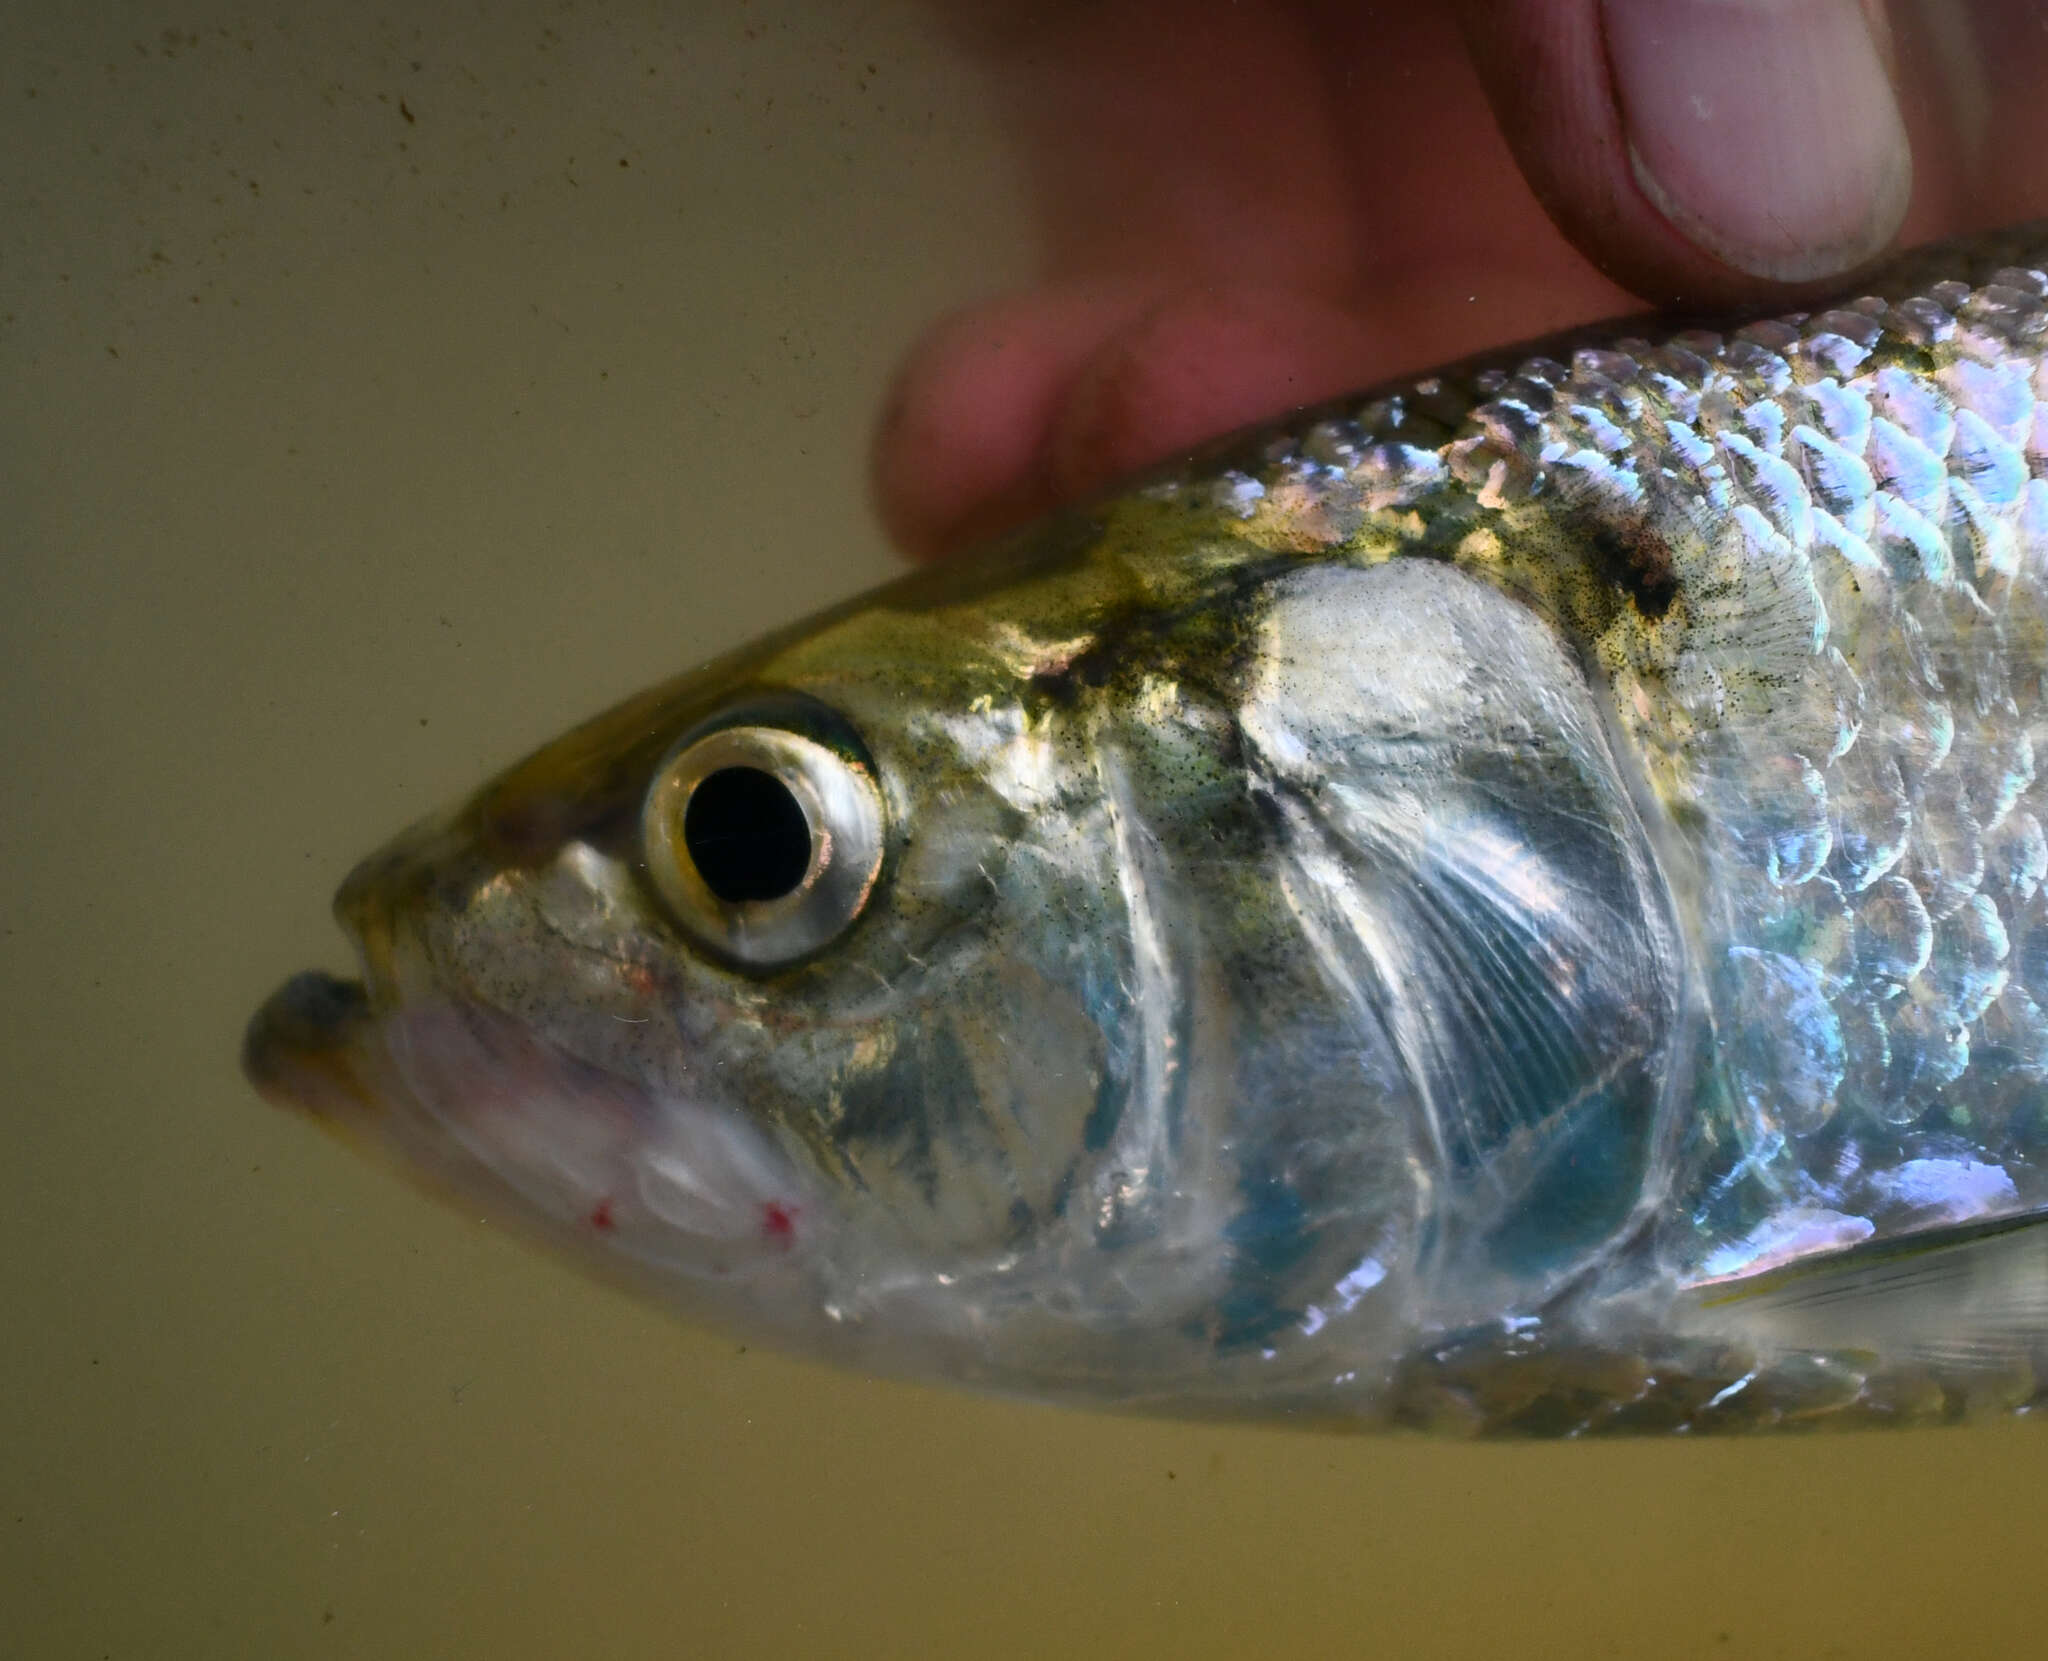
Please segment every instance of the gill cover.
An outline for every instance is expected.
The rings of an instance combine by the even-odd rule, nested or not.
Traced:
[[[1400,558],[1371,570],[1319,566],[1287,580],[1268,613],[1243,720],[1250,769],[1281,828],[1278,882],[1308,946],[1406,1115],[1424,1220],[1417,1262],[1431,1324],[1518,1308],[1590,1261],[1656,1198],[1676,1099],[1689,996],[1673,900],[1592,687],[1547,622],[1525,604],[1445,564]]]

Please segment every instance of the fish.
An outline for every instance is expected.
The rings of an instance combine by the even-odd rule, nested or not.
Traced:
[[[701,1323],[853,1369],[1104,1409],[1339,1428],[1550,1437],[1944,1423],[2031,1412],[2048,1392],[2048,223],[1908,253],[1832,304],[1705,324],[1635,317],[1471,359],[1234,436],[1050,521],[779,630],[580,725],[362,862],[334,900],[360,975],[296,975],[252,1019],[242,1063],[259,1091],[442,1193]]]

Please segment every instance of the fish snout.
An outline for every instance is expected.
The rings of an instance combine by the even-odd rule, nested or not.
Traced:
[[[410,829],[355,865],[336,890],[332,903],[333,917],[356,948],[371,986],[380,998],[389,990],[402,914],[423,908],[437,881],[444,880],[449,837],[439,822],[429,821]]]
[[[312,969],[288,979],[256,1012],[245,1031],[241,1057],[244,1073],[264,1099],[326,1121],[357,1119],[382,1106],[389,1068],[382,1061],[382,1015],[400,1001],[394,970],[404,910],[429,891],[437,873],[434,856],[447,840],[443,826],[431,821],[412,828],[358,864],[341,883],[333,902],[334,916],[356,950],[364,979],[347,979]]]

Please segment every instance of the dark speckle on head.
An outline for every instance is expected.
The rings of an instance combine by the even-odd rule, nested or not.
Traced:
[[[1630,596],[1639,612],[1647,619],[1658,620],[1665,615],[1677,593],[1677,580],[1670,549],[1662,539],[1647,526],[1598,523],[1589,528],[1588,536],[1595,574],[1615,584]]]
[[[1105,640],[1100,640],[1057,667],[1038,670],[1030,679],[1031,690],[1052,703],[1062,705],[1074,702],[1084,691],[1098,689],[1108,683],[1116,668],[1123,642],[1121,632]]]

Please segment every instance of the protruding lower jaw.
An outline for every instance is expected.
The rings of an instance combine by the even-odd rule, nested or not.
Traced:
[[[319,1120],[342,1124],[382,1110],[384,1098],[383,1082],[370,1076],[379,1052],[372,1042],[377,1021],[363,983],[307,970],[289,979],[259,1008],[246,1029],[242,1050],[242,1069],[260,1094],[273,1105],[300,1110]]]

